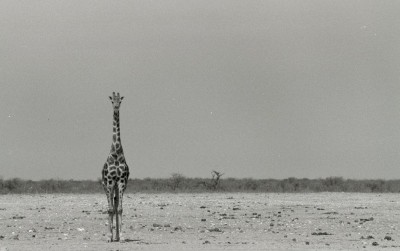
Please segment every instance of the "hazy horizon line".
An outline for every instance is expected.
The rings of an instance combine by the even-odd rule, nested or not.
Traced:
[[[276,178],[264,178],[242,177],[222,177],[219,179],[224,180],[232,179],[239,180],[286,180],[290,179],[301,180],[324,180],[332,178],[333,179],[351,180],[360,181],[378,181],[376,180],[385,181],[396,181],[400,180],[400,178],[387,179],[385,178],[349,178],[341,176],[325,176],[327,177],[310,178],[304,177],[300,178],[296,177]],[[6,181],[7,180],[12,180],[17,179],[25,181],[45,181],[49,180],[70,181],[97,181],[101,180],[101,176],[96,179],[79,179],[69,178],[71,179],[63,178],[58,178],[36,179],[28,179],[16,177],[4,178],[0,175],[0,180]],[[144,180],[148,179],[153,180],[167,180],[172,178],[172,174],[170,177],[146,177],[142,178],[138,177],[132,177],[128,180]],[[194,177],[182,175],[183,179],[202,179],[207,180],[212,178],[210,177]]]

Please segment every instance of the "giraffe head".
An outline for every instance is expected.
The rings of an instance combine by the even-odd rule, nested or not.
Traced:
[[[116,96],[114,91],[112,98],[110,95],[109,97],[112,103],[113,108],[115,111],[119,110],[120,107],[123,99],[125,97],[121,96],[121,98],[119,93],[118,92]]]

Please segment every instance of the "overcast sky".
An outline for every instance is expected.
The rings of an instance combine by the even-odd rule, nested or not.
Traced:
[[[297,177],[315,178],[333,176],[348,178],[400,178],[400,1],[308,0],[297,1],[279,0],[274,1],[210,0],[149,1],[3,0],[0,4],[0,175],[4,178],[16,177],[35,180],[51,178],[70,179],[97,179],[110,150],[112,139],[112,107],[108,97],[115,90],[125,97],[120,111],[122,144],[132,177],[168,177],[175,171],[189,177],[209,177],[212,170],[224,172],[226,177],[278,178]]]

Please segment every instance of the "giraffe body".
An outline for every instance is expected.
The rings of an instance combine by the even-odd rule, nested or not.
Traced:
[[[125,159],[121,143],[119,119],[119,110],[123,97],[120,97],[119,92],[116,96],[113,91],[113,96],[110,98],[112,102],[114,111],[113,118],[113,139],[109,156],[103,167],[102,174],[102,184],[106,194],[108,202],[108,207],[109,223],[108,225],[110,237],[110,241],[119,241],[121,232],[122,222],[122,202],[123,194],[126,188],[129,176],[129,169]],[[116,219],[115,234],[115,240],[113,233],[113,224],[114,214]]]

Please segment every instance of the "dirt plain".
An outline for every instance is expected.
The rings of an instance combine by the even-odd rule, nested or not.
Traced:
[[[359,250],[400,250],[400,194],[315,193],[297,194],[210,193],[194,194],[124,194],[123,234],[122,238],[126,241],[119,243],[107,243],[107,206],[105,194],[82,195],[60,194],[43,195],[0,195],[0,251],[7,250]]]

